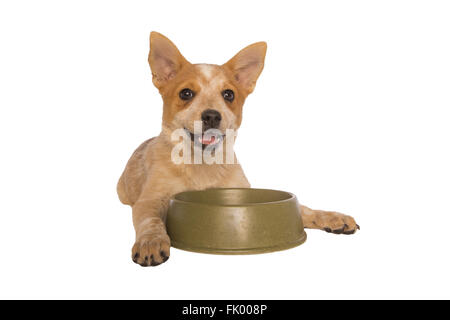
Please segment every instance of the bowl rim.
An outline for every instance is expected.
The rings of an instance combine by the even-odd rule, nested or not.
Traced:
[[[255,188],[207,188],[209,189],[197,190],[190,190],[177,193],[173,195],[170,199],[171,202],[176,202],[184,204],[197,205],[201,206],[224,207],[249,207],[265,205],[270,204],[279,204],[291,201],[296,199],[295,194],[285,191],[273,189]],[[252,203],[230,204],[216,204],[196,202],[177,199],[176,197],[181,194],[191,192],[201,192],[208,191],[211,190],[256,190],[254,191],[261,190],[268,191],[281,192],[290,196],[287,199],[272,201]]]

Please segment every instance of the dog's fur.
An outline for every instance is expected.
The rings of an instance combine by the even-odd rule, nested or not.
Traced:
[[[178,192],[211,188],[238,187],[248,188],[250,185],[239,164],[174,164],[171,159],[171,152],[175,143],[171,139],[171,133],[178,128],[185,128],[193,132],[193,122],[200,120],[202,112],[207,109],[218,110],[222,116],[218,129],[223,132],[227,129],[239,129],[242,119],[242,107],[247,96],[253,91],[257,79],[263,69],[267,43],[261,42],[250,45],[242,50],[224,65],[192,64],[185,59],[171,41],[159,33],[151,32],[149,62],[152,71],[153,81],[163,98],[163,113],[162,130],[159,136],[146,141],[139,146],[129,160],[117,186],[117,192],[122,203],[132,206],[133,221],[136,232],[136,241],[132,249],[132,260],[142,266],[154,266],[166,261],[170,252],[170,240],[165,229],[165,217],[170,197]],[[313,210],[300,205],[303,222],[306,228],[321,229],[330,232],[348,234],[354,233],[358,226],[353,218],[339,213]],[[188,88],[195,92],[195,97],[188,101],[180,99],[179,93],[183,88]],[[225,100],[220,93],[229,88],[234,91],[235,99],[231,102]]]

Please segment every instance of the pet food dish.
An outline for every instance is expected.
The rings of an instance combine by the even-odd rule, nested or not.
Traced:
[[[247,254],[271,252],[292,248],[305,242],[306,237],[296,196],[288,192],[264,189],[238,188],[226,188],[224,189],[210,189],[202,191],[190,191],[177,194],[171,198],[166,223],[169,236],[173,247],[180,249],[197,252],[219,254]]]

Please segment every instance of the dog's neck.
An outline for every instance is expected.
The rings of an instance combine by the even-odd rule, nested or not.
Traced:
[[[209,187],[216,187],[222,180],[226,178],[233,169],[234,166],[238,165],[237,159],[233,150],[233,163],[226,163],[227,150],[223,150],[223,163],[214,163],[208,164],[203,161],[201,163],[195,164],[193,160],[194,158],[194,151],[191,147],[191,153],[192,159],[191,163],[179,163],[177,164],[172,161],[172,152],[174,145],[169,136],[168,136],[162,132],[158,139],[158,148],[154,150],[158,153],[157,157],[170,165],[171,169],[177,172],[181,176],[186,176],[194,189],[198,188],[203,189]]]

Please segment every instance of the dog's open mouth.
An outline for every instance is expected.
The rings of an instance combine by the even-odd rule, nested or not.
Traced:
[[[224,136],[219,130],[215,129],[211,130],[211,129],[206,131],[201,134],[195,134],[188,130],[188,129],[184,128],[186,132],[190,137],[192,142],[193,141],[196,145],[196,143],[200,144],[204,147],[211,145],[211,146],[216,145],[221,141],[223,140]]]

